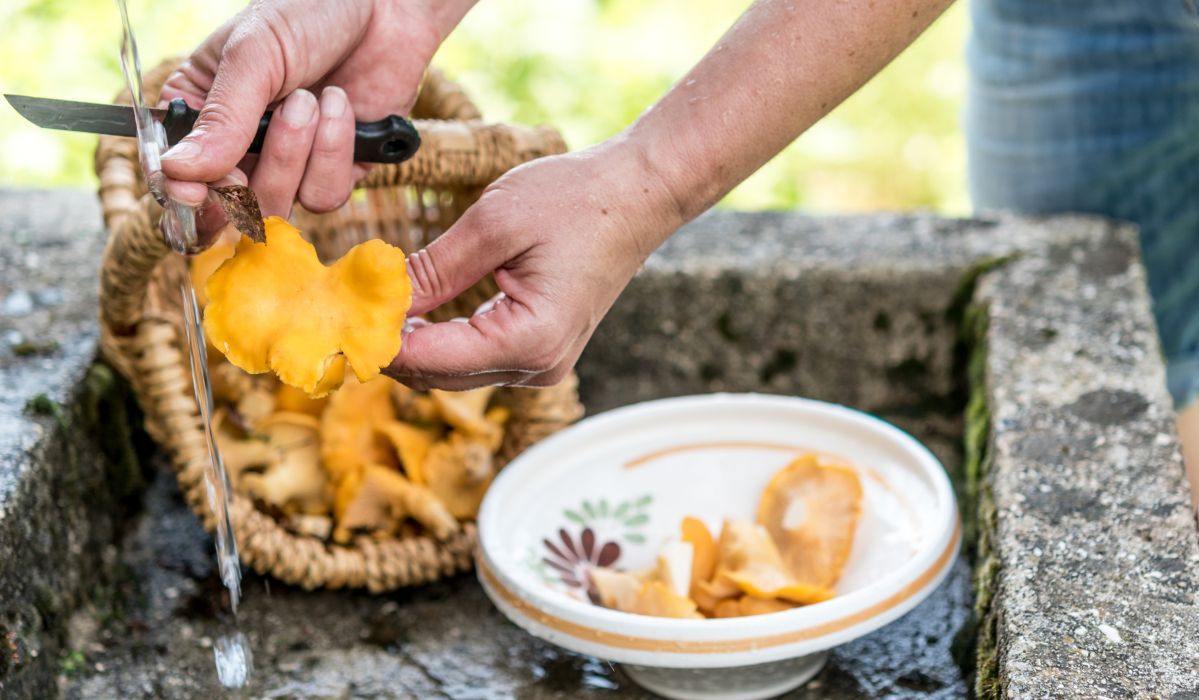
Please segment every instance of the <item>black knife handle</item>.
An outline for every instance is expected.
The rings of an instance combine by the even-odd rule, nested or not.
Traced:
[[[401,163],[411,158],[420,147],[420,136],[411,121],[396,115],[391,115],[375,122],[355,123],[354,161],[369,163]],[[191,131],[200,112],[189,107],[182,98],[176,98],[168,104],[163,123],[169,145],[174,145]],[[272,115],[269,111],[262,116],[255,136],[248,149],[248,153],[260,153]]]

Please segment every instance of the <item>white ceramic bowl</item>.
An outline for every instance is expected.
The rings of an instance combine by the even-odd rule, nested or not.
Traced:
[[[828,649],[881,627],[911,609],[937,586],[950,568],[958,548],[960,527],[951,484],[938,460],[911,436],[870,415],[823,402],[779,396],[717,394],[652,401],[591,417],[533,447],[508,465],[490,488],[479,516],[478,576],[489,596],[505,615],[528,632],[568,649],[623,664],[629,676],[652,691],[672,698],[765,698],[791,690],[818,673]],[[629,569],[651,566],[662,543],[676,534],[685,515],[699,516],[717,533],[724,517],[752,518],[763,488],[775,471],[806,450],[846,461],[859,471],[864,493],[863,513],[848,562],[831,601],[767,615],[719,620],[681,620],[627,614],[590,603],[583,570],[599,562]]]

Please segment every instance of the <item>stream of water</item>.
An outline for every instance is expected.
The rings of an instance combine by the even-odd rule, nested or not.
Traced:
[[[206,353],[206,346],[198,304],[189,278],[180,288],[184,313],[184,325],[195,397],[207,438],[208,459],[205,474],[208,502],[214,516],[217,563],[222,581],[229,594],[230,607],[234,617],[234,631],[218,638],[213,646],[218,679],[223,686],[230,688],[244,687],[252,665],[247,639],[236,627],[236,614],[240,596],[241,570],[229,509],[230,480],[216,445],[211,422],[213,404]],[[140,163],[149,189],[163,206],[162,232],[169,245],[180,254],[192,251],[197,241],[195,209],[169,199],[164,189],[160,158],[167,145],[165,131],[151,116],[143,98],[140,62],[125,0],[116,0],[122,24],[121,63],[134,105]]]

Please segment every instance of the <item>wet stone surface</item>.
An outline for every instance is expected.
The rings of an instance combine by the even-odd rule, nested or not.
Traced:
[[[94,433],[94,414],[81,409],[96,409],[109,387],[102,374],[89,373],[96,347],[96,266],[102,243],[94,197],[0,190],[0,697],[49,697],[62,641],[61,622],[95,581],[94,573],[105,558],[115,557],[113,520],[118,510],[110,466]],[[66,206],[80,218],[67,215]]]
[[[471,575],[424,588],[378,596],[340,592],[307,592],[251,575],[246,578],[238,622],[251,644],[254,662],[250,685],[239,696],[261,698],[512,698],[535,700],[558,698],[648,698],[613,665],[568,653],[539,641],[510,624],[492,607]],[[94,605],[80,610],[71,623],[73,648],[80,666],[61,676],[59,685],[67,698],[206,698],[220,694],[213,666],[212,643],[231,628],[232,618],[218,611],[221,589],[212,559],[212,543],[183,502],[170,475],[163,472],[147,492],[145,513],[137,522],[121,553],[126,576],[108,610]],[[824,671],[807,687],[786,697],[798,699],[833,698],[961,698],[967,683],[952,657],[954,637],[966,621],[970,598],[968,570],[960,562],[945,583],[928,600],[888,627],[836,650]]]
[[[988,311],[986,396],[992,418],[994,460],[985,483],[996,508],[990,534],[997,574],[986,584],[995,591],[996,677],[1002,692],[1011,697],[1186,697],[1199,691],[1199,540],[1174,431],[1174,421],[1141,266],[1135,264],[1135,240],[1126,228],[1060,221],[1049,256],[1026,255],[994,271],[979,288],[978,302]],[[1021,341],[1033,333],[1048,336],[1042,344]]]

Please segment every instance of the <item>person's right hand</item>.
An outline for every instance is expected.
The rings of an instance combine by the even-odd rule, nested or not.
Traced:
[[[410,112],[423,73],[442,40],[473,4],[473,0],[355,0],[347,3],[324,0],[257,0],[208,37],[166,81],[160,96],[160,105],[179,96],[201,112],[191,133],[163,155],[162,164],[170,197],[195,206],[207,199],[207,182],[244,180],[238,166],[257,195],[264,215],[287,216],[297,198],[309,211],[322,212],[339,207],[348,197],[353,183],[366,169],[353,163],[354,123]],[[260,156],[245,156],[262,114],[274,103],[276,107]]]

